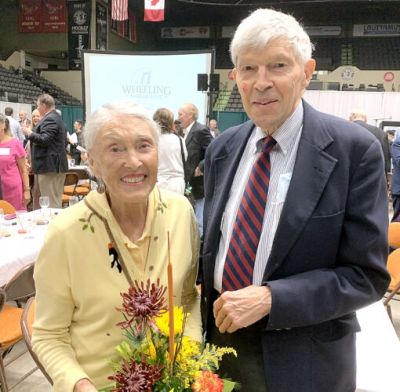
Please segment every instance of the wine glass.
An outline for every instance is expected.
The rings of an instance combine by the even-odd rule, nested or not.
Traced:
[[[69,206],[71,206],[79,202],[79,200],[78,196],[71,196],[69,200]]]
[[[40,196],[39,200],[39,204],[41,208],[41,212],[44,219],[45,220],[49,219],[48,218],[49,199],[49,197],[47,196]]]

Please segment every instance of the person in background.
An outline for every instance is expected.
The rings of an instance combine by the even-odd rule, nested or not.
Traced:
[[[251,120],[223,132],[207,149],[204,168],[205,191],[202,300],[203,322],[210,342],[224,346],[232,346],[237,350],[238,360],[225,359],[221,367],[221,373],[231,374],[245,392],[350,392],[356,389],[356,332],[360,330],[355,311],[382,298],[390,280],[386,267],[388,215],[384,164],[380,145],[374,136],[348,121],[317,111],[304,101],[302,97],[315,69],[310,38],[293,16],[269,9],[258,9],[240,23],[231,42],[231,56],[234,67],[233,73],[246,113]]]
[[[395,137],[396,131],[392,129],[390,129],[386,131],[386,136],[388,140],[389,148],[390,148],[393,142]]]
[[[24,132],[31,145],[31,150],[32,170],[35,175],[35,181],[39,187],[39,191],[42,196],[49,196],[50,204],[50,208],[61,208],[65,177],[68,170],[68,164],[66,154],[66,128],[60,116],[56,111],[54,98],[47,94],[43,94],[38,97],[37,104],[37,109],[43,118],[33,130],[26,128]],[[34,204],[33,208],[36,209],[40,207]]]
[[[54,382],[54,392],[94,392],[108,386],[111,382],[106,378],[114,372],[110,360],[116,357],[115,348],[123,338],[123,331],[115,325],[123,320],[121,313],[116,311],[122,301],[120,293],[127,291],[134,280],[145,284],[149,278],[153,284],[159,278],[162,285],[167,286],[167,266],[170,259],[173,268],[175,304],[191,314],[184,331],[195,340],[201,341],[199,297],[195,286],[199,249],[198,229],[192,208],[184,196],[156,188],[157,170],[158,128],[145,109],[131,102],[118,102],[104,105],[89,117],[85,130],[85,138],[90,168],[103,185],[51,221],[45,242],[36,262],[34,276],[36,288],[36,315],[32,337],[33,349],[43,366]],[[83,221],[89,223],[93,230],[82,230]]]
[[[27,127],[31,126],[31,121],[27,116],[27,112],[24,110],[20,110],[19,115],[19,123],[21,127],[21,130],[23,127]]]
[[[180,137],[173,132],[174,120],[172,111],[165,108],[161,108],[156,110],[153,116],[153,120],[158,124],[161,130],[161,134],[159,138],[159,152],[158,169],[157,184],[160,188],[167,189],[171,191],[179,193],[183,195],[185,191],[185,175],[184,170],[187,153],[185,144]]]
[[[184,131],[179,120],[175,119],[177,120],[174,120],[174,125],[173,129],[174,133],[178,135],[179,137],[184,138]]]
[[[218,125],[216,120],[215,119],[211,119],[209,123],[209,129],[211,134],[215,139],[218,135],[219,137],[220,132],[218,128]]]
[[[206,149],[212,140],[212,137],[208,127],[198,122],[198,109],[193,103],[186,103],[181,106],[178,112],[180,124],[184,131],[184,138],[187,150],[188,156],[186,164],[188,181],[192,189],[192,194],[195,200],[195,206],[196,218],[199,225],[201,237],[203,233],[203,220],[204,198],[203,175],[203,162]]]
[[[391,179],[391,194],[393,207],[393,211],[392,222],[400,222],[400,135],[395,135],[392,143],[390,153],[391,151],[392,167],[393,167]]]
[[[390,154],[389,143],[387,137],[384,132],[384,131],[377,127],[367,123],[367,115],[363,110],[359,109],[353,109],[350,115],[349,120],[361,126],[366,129],[376,137],[381,145],[382,152],[384,160],[385,166],[385,172],[387,176],[391,171]]]
[[[29,174],[33,175],[33,184],[31,181],[31,189],[32,203],[31,207],[35,206],[39,206],[39,202],[40,194],[39,187],[35,178],[34,174],[32,171],[31,147],[30,140],[26,140],[25,148],[26,154],[26,163],[27,169]],[[42,117],[39,111],[36,108],[31,115],[32,120],[30,124],[24,128],[29,128],[31,131],[34,130],[39,123],[41,121]]]
[[[82,157],[81,156],[81,152],[78,148],[78,146],[84,148],[85,146],[84,140],[83,123],[81,120],[76,120],[73,125],[74,129],[73,133],[68,135],[68,139],[70,144],[70,150],[71,158],[75,159],[75,164],[80,165]]]
[[[25,151],[21,143],[11,135],[8,118],[2,114],[0,114],[0,174],[3,198],[14,206],[16,210],[25,210],[31,198],[28,173],[25,161]]]
[[[12,136],[17,139],[22,143],[24,142],[25,138],[20,125],[18,121],[13,118],[13,108],[11,107],[6,107],[4,111],[7,118],[9,122],[9,126],[11,131]]]

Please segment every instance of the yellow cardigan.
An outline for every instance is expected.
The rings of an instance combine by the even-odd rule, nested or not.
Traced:
[[[110,384],[106,377],[113,374],[109,362],[115,355],[115,348],[123,338],[122,330],[115,325],[123,319],[122,314],[115,309],[123,303],[120,293],[127,290],[129,285],[124,273],[120,273],[116,265],[112,266],[108,246],[110,239],[104,224],[100,218],[91,213],[85,202],[81,202],[63,212],[50,223],[44,245],[36,262],[34,275],[37,293],[36,319],[33,328],[33,348],[54,383],[54,392],[70,392],[79,379],[89,378],[98,389]],[[170,233],[170,251],[173,268],[175,305],[181,305],[191,314],[186,329],[186,334],[200,341],[201,329],[199,298],[195,285],[198,265],[199,243],[198,230],[192,208],[184,196],[155,188],[149,196],[149,206],[143,236],[134,244],[122,232],[111,211],[105,196],[92,191],[86,198],[90,205],[107,220],[112,234],[133,281],[146,282],[148,278],[154,283],[159,277],[162,285],[167,286],[167,266],[168,260],[167,233]],[[94,230],[82,229],[89,217]]]

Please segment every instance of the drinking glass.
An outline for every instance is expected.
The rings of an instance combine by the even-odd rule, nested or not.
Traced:
[[[79,202],[79,197],[77,196],[72,196],[71,198],[70,196],[69,202],[69,206],[71,206]]]
[[[49,201],[49,197],[47,196],[40,196],[39,200],[39,204],[41,208],[41,212],[44,220],[48,220],[48,215]]]
[[[70,159],[69,161],[70,167],[74,167],[75,165],[75,160],[74,159]]]

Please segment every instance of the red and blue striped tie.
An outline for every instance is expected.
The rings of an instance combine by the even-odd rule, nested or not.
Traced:
[[[277,142],[269,136],[262,139],[262,149],[254,163],[239,206],[230,241],[224,267],[222,283],[222,291],[230,291],[237,290],[252,285],[253,277],[253,272],[257,249],[261,233],[265,208],[267,200],[270,176],[270,151]]]

